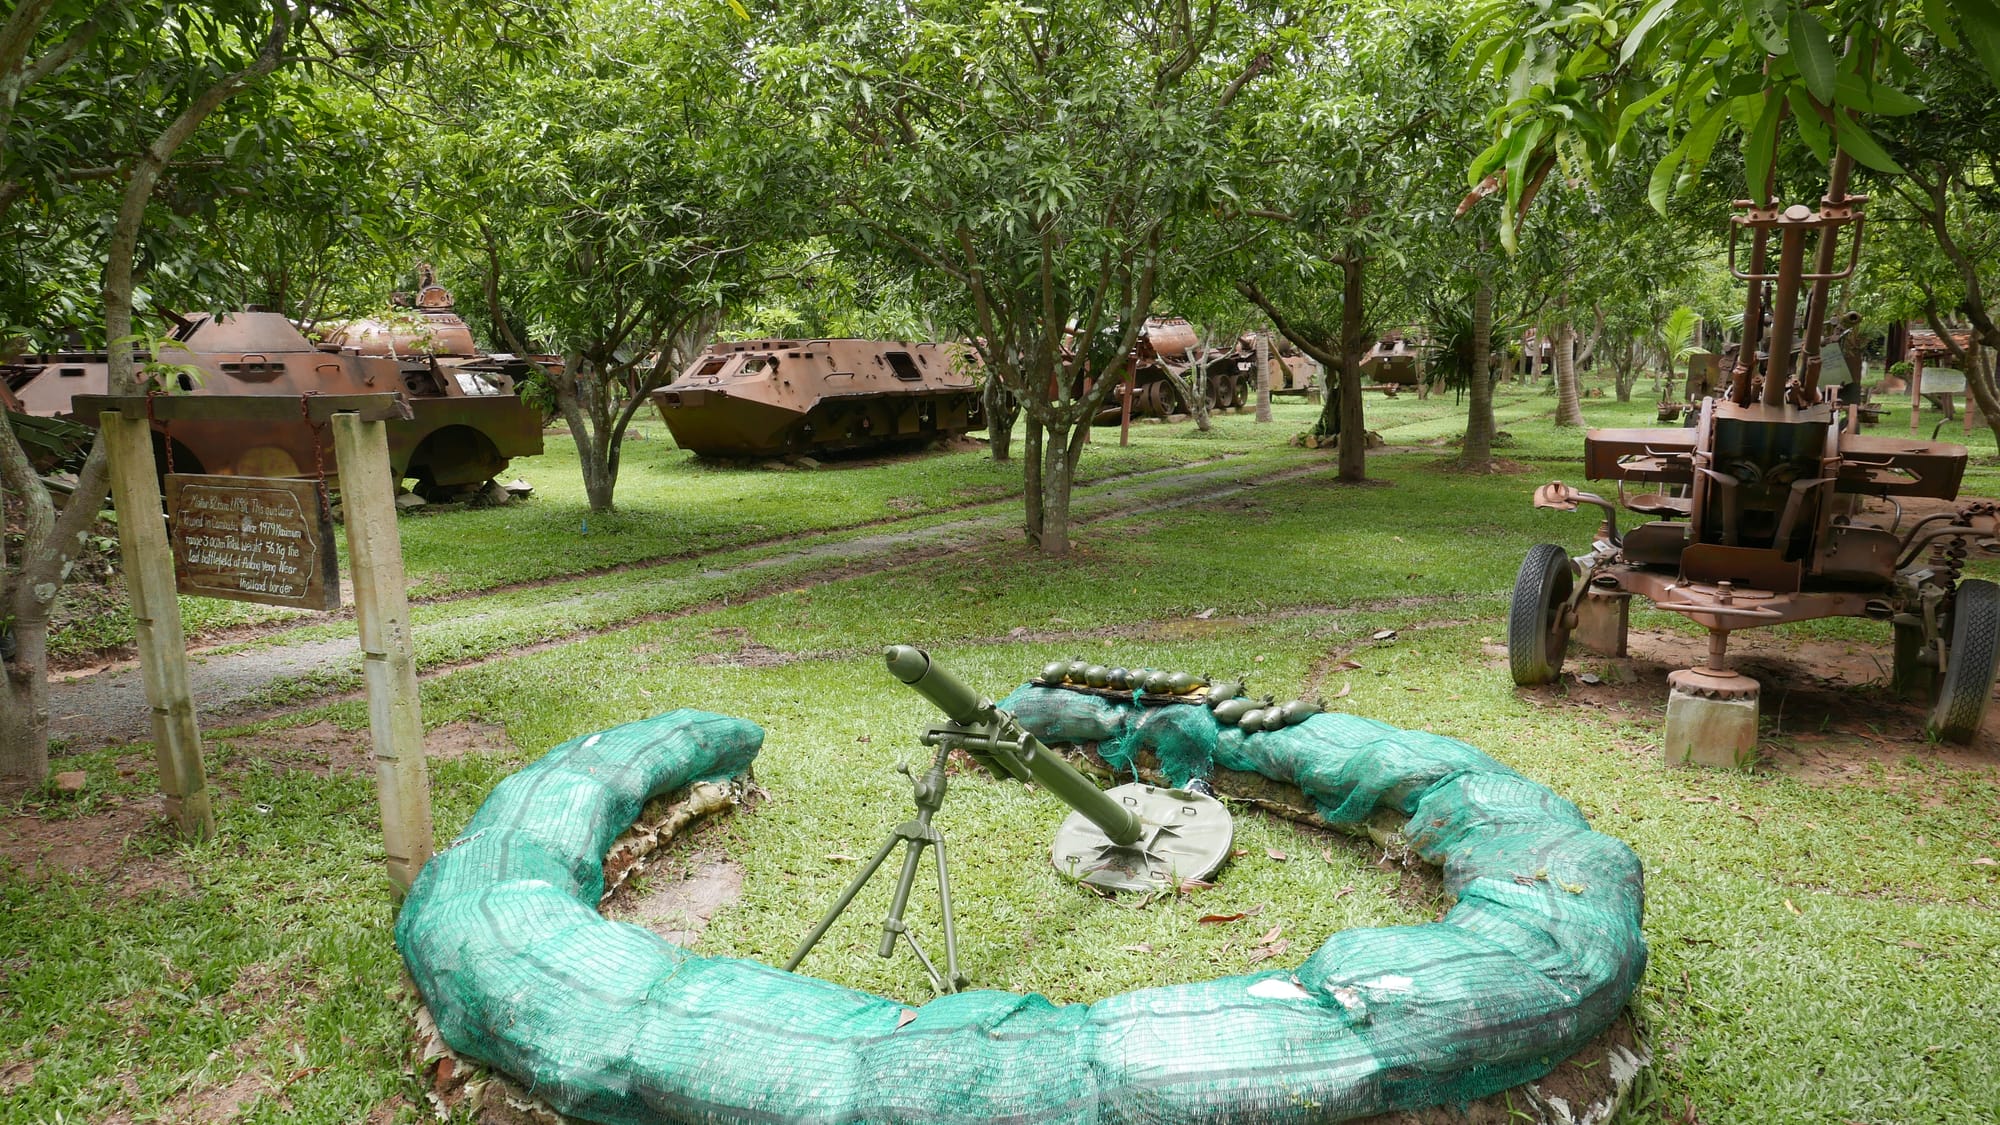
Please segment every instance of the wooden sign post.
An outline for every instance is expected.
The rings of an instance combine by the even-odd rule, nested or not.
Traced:
[[[155,752],[167,814],[186,838],[201,840],[213,835],[214,824],[188,676],[183,632],[154,463],[151,427],[142,412],[137,419],[106,411],[100,420],[107,450],[125,580],[132,605],[142,681],[151,712]]]
[[[153,453],[152,422],[191,418],[256,422],[303,419],[314,426],[331,425],[346,522],[388,872],[395,898],[400,902],[434,849],[419,697],[387,442],[386,419],[409,414],[399,395],[276,397],[77,396],[77,413],[99,412],[107,442],[124,567],[137,625],[136,633],[167,811],[183,835],[202,840],[214,832],[176,592],[319,609],[338,607],[338,575],[329,514],[317,480],[168,474],[166,521]]]
[[[405,894],[433,850],[433,828],[417,679],[385,421],[364,421],[356,414],[335,414],[333,425],[354,583],[356,611],[389,876],[399,895]]]

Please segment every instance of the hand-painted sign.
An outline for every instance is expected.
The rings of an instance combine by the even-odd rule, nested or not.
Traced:
[[[339,607],[338,571],[330,518],[321,500],[319,480],[180,474],[167,474],[165,481],[177,591],[186,594],[321,610]]]

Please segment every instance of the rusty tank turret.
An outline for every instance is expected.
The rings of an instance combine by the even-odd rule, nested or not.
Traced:
[[[981,425],[981,392],[972,351],[963,345],[844,339],[764,339],[713,343],[667,386],[652,391],[652,398],[679,446],[704,457],[769,457],[803,453],[849,451],[919,443],[965,433]]]
[[[413,418],[389,423],[390,457],[397,478],[415,478],[418,491],[432,496],[481,483],[502,472],[510,459],[542,452],[540,416],[514,393],[514,373],[527,367],[510,356],[481,356],[464,332],[464,355],[378,344],[362,334],[315,345],[280,313],[249,312],[181,317],[168,345],[138,361],[193,369],[172,375],[174,392],[193,396],[400,393],[410,402]],[[296,423],[248,425],[222,421],[181,421],[154,425],[162,469],[170,448],[175,471],[254,476],[314,475],[330,440],[321,434],[317,451],[312,428],[302,419]],[[0,369],[0,376],[30,415],[72,418],[71,400],[78,394],[105,394],[109,386],[104,353],[65,352],[25,357]],[[433,285],[448,315],[450,294]]]

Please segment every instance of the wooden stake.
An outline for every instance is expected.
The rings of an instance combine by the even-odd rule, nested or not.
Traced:
[[[1254,357],[1257,392],[1255,407],[1255,423],[1269,423],[1273,420],[1271,405],[1270,341],[1267,333],[1259,330],[1254,339]]]
[[[1920,353],[1914,359],[1910,383],[1911,414],[1910,421],[1910,428],[1913,435],[1919,431],[1919,416],[1921,412],[1921,386],[1924,367],[1923,357]]]
[[[1129,435],[1132,411],[1132,402],[1136,386],[1136,357],[1128,356],[1124,381],[1120,389],[1122,401],[1120,425],[1120,447],[1129,446]]]
[[[118,518],[121,561],[132,609],[143,684],[152,716],[153,740],[167,813],[183,836],[200,841],[213,835],[215,828],[186,663],[186,649],[153,452],[151,424],[145,418],[129,419],[114,411],[101,414],[101,432],[106,440],[113,496]]]
[[[423,730],[385,424],[343,412],[332,419],[351,565],[389,878],[400,901],[433,851],[433,830]]]

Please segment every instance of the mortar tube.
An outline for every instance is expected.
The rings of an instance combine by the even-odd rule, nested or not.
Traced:
[[[898,644],[885,649],[884,656],[891,674],[941,709],[956,725],[986,729],[960,738],[961,744],[986,752],[1017,774],[1013,766],[1017,761],[1047,790],[1097,825],[1114,842],[1125,846],[1140,838],[1144,825],[1137,815],[1113,799],[1023,729],[1012,716],[937,665],[924,650]],[[1003,734],[1012,745],[993,735]]]

